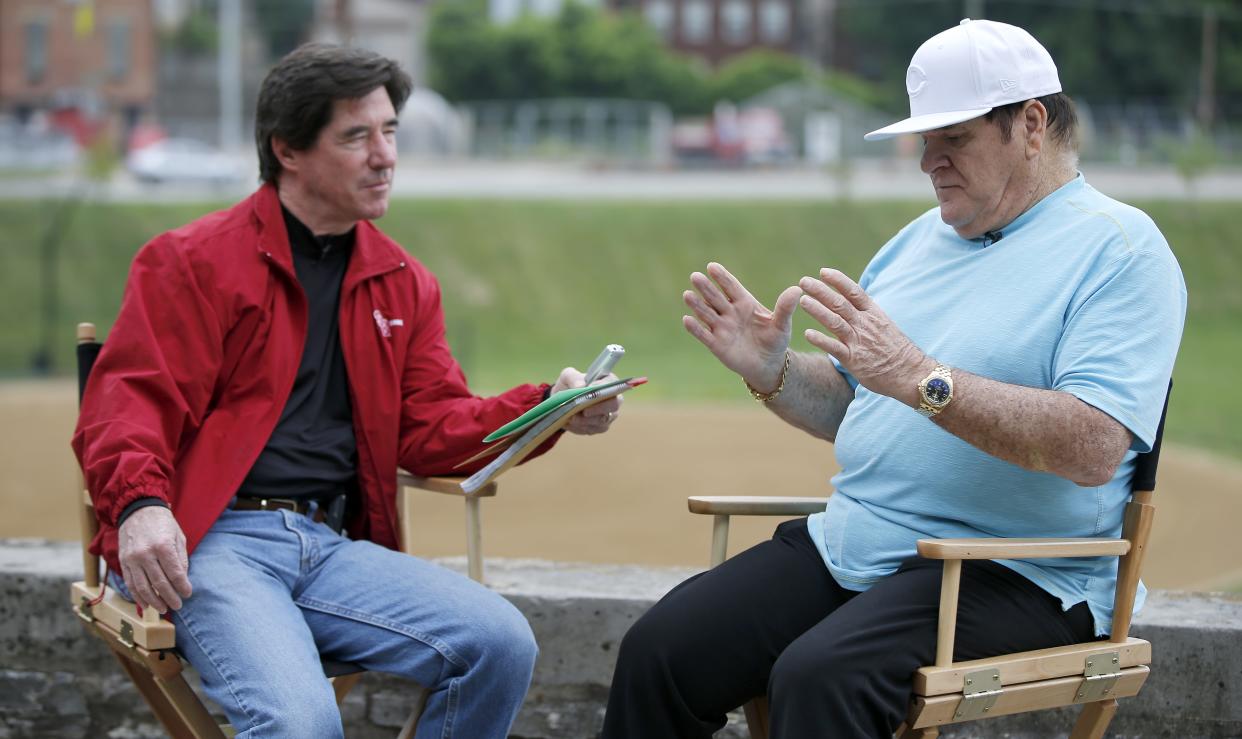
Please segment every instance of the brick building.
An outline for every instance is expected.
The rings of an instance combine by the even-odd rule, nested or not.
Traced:
[[[156,36],[151,0],[3,0],[0,4],[0,112],[24,120],[37,111],[67,113],[88,121],[118,123],[127,129],[151,108],[156,90]]]
[[[793,54],[799,51],[799,38],[796,32],[799,6],[797,0],[617,0],[616,6],[637,10],[671,47],[681,52],[701,57],[714,66],[735,55],[758,48],[765,48]]]

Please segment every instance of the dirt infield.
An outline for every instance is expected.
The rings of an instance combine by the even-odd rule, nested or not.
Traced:
[[[668,565],[703,565],[708,558],[711,521],[686,512],[686,495],[824,495],[836,466],[829,446],[783,424],[756,406],[658,406],[635,401],[628,405],[613,432],[603,438],[566,437],[548,457],[510,472],[502,482],[499,497],[484,502],[484,552],[489,556]],[[1144,577],[1150,586],[1159,588],[1212,589],[1242,585],[1242,539],[1235,531],[1242,514],[1242,464],[1174,446],[1162,458],[1156,525]],[[76,405],[71,381],[0,383],[0,537],[78,538],[74,494],[76,469],[68,446]],[[423,555],[458,554],[465,550],[461,501],[428,493],[416,525]],[[769,535],[776,521],[740,518],[733,523],[730,551],[735,552]]]

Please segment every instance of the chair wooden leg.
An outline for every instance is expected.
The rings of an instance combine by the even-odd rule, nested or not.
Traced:
[[[427,701],[430,691],[425,688],[420,688],[414,707],[398,735],[397,739],[412,739],[418,723]]]
[[[482,532],[480,498],[473,496],[466,496],[465,501],[467,536],[467,552],[468,574],[470,578],[480,583],[484,583],[484,565],[482,555]]]
[[[113,654],[145,700],[159,722],[173,739],[203,739],[207,737],[223,737],[212,720],[209,728],[216,733],[196,733],[194,728],[187,722],[182,713],[154,676],[125,656],[113,650]],[[197,704],[197,697],[191,695]],[[203,730],[208,727],[198,727]]]
[[[189,726],[194,736],[203,739],[224,739],[226,733],[210,714],[199,698],[192,690],[182,674],[180,673],[167,678],[156,678],[155,682],[177,712],[184,723]]]
[[[898,728],[894,736],[897,739],[936,739],[940,732],[938,727],[927,727],[919,729],[908,728],[904,722]]]
[[[365,673],[360,672],[344,675],[340,675],[331,679],[336,699],[338,705],[342,704],[348,694],[355,686]]]
[[[769,704],[766,697],[760,697],[747,702],[743,707],[751,739],[768,739],[769,719]]]
[[[1108,726],[1118,709],[1118,702],[1114,699],[1087,703],[1082,710],[1069,739],[1102,739]]]

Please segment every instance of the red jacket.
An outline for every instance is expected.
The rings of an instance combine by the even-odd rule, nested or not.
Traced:
[[[119,572],[116,518],[135,499],[152,496],[168,501],[192,551],[226,506],[271,436],[292,388],[306,336],[307,300],[297,280],[276,188],[268,184],[237,205],[156,237],[136,254],[118,316],[89,379],[72,444],[82,466],[101,527],[90,547]],[[355,245],[342,287],[339,310],[340,338],[348,372],[357,446],[362,512],[349,523],[350,534],[394,549],[398,544],[396,473],[398,466],[422,475],[471,472],[488,460],[454,471],[454,465],[480,451],[482,436],[539,402],[546,386],[521,385],[491,399],[473,396],[445,340],[440,291],[435,276],[370,223],[358,222]]]

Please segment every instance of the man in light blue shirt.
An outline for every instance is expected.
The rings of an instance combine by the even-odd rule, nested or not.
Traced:
[[[730,708],[764,693],[772,701],[771,737],[890,737],[904,716],[914,671],[934,656],[941,564],[915,556],[919,538],[1006,537],[1117,537],[1136,454],[1151,448],[1185,319],[1186,292],[1179,268],[1162,234],[1144,213],[1099,194],[1077,171],[1076,119],[1048,52],[1025,31],[1002,23],[965,21],[920,46],[906,75],[912,116],[867,138],[918,132],[926,145],[920,165],[931,180],[940,204],[907,226],[878,252],[857,283],[830,267],[784,291],[768,311],[721,264],[692,275],[684,326],[783,420],[834,443],[840,467],[826,512],[780,526],[774,538],[675,588],[631,629],[621,647],[603,736],[711,736]],[[1116,559],[1089,559],[971,562],[964,566],[955,658],[961,660],[1085,641],[1109,633]],[[789,352],[792,313],[799,305],[828,331],[807,330],[806,339],[826,354]]]

